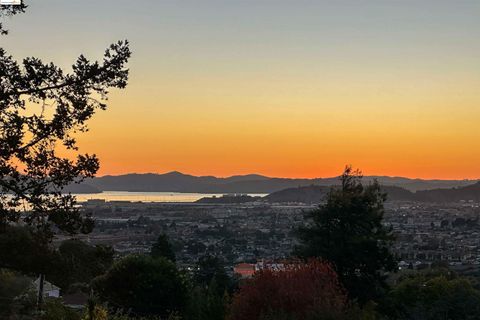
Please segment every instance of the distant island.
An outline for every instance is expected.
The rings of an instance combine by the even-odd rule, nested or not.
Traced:
[[[263,197],[256,196],[242,195],[225,195],[221,197],[212,196],[214,197],[204,197],[194,202],[199,203],[206,203],[213,204],[211,203],[220,204],[236,204],[254,202],[260,201],[264,201]]]

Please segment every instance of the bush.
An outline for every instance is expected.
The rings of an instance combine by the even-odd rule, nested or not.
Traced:
[[[174,263],[164,258],[153,258],[149,256],[133,255],[122,259],[114,264],[113,266],[105,275],[98,278],[93,282],[94,289],[99,293],[99,297],[108,303],[110,308],[120,309],[138,315],[154,315],[167,316],[173,312],[182,311],[185,307],[187,294],[184,280],[178,271]]]
[[[284,270],[280,271],[263,270],[255,274],[253,278],[245,282],[240,288],[239,292],[234,295],[229,318],[231,320],[302,319],[341,319],[345,314],[347,303],[346,293],[339,284],[336,274],[329,264],[317,260],[313,260],[306,264],[294,264],[286,266]]]

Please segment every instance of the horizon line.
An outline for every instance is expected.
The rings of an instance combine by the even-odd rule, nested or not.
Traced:
[[[314,177],[292,177],[270,176],[259,173],[237,174],[228,175],[222,176],[217,176],[212,174],[202,175],[197,175],[183,172],[176,170],[168,171],[162,173],[158,172],[132,172],[116,174],[107,174],[95,176],[94,178],[113,177],[123,176],[128,175],[165,175],[175,173],[187,176],[198,177],[196,178],[207,177],[211,177],[219,179],[226,179],[234,177],[257,176],[272,179],[290,179],[294,180],[301,179],[307,180],[324,179],[332,179],[339,178],[340,175],[336,176],[332,176],[322,177],[318,176]],[[388,178],[396,179],[394,178],[414,180],[445,181],[479,181],[480,178],[458,178],[454,179],[450,178],[449,179],[435,178],[424,178],[394,175],[394,176],[389,175],[373,174],[362,174],[362,176],[367,178],[371,177]]]

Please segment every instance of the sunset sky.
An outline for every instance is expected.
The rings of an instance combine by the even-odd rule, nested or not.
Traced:
[[[402,0],[365,1],[235,0],[212,1],[208,0],[137,0],[29,0],[27,12],[8,21],[9,36],[0,38],[2,47],[19,60],[27,56],[36,56],[68,68],[80,53],[98,59],[109,44],[119,39],[129,39],[133,53],[130,64],[131,78],[126,90],[112,92],[107,111],[98,113],[91,122],[91,131],[80,138],[81,151],[98,154],[102,164],[99,175],[135,172],[164,172],[176,170],[191,174],[224,176],[251,173],[285,177],[323,177],[338,175],[345,164],[352,164],[367,174],[431,178],[480,178],[480,1]]]

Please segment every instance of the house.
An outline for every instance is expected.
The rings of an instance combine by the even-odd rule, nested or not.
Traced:
[[[44,297],[60,298],[60,288],[47,281],[44,281],[43,289],[43,293]],[[38,293],[40,289],[40,276],[38,279],[34,281],[33,286],[38,295]]]
[[[234,266],[234,274],[238,274],[239,275],[243,278],[248,278],[252,277],[255,272],[255,264],[243,263],[241,263]]]

